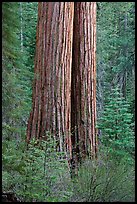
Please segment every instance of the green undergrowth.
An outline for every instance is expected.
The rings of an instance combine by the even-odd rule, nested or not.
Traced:
[[[110,153],[104,148],[104,152],[99,155],[97,160],[96,161],[92,161],[88,159],[84,161],[79,170],[77,178],[74,179],[74,184],[73,188],[74,193],[72,198],[71,199],[72,202],[134,202],[135,200],[135,171],[134,160],[128,156],[127,155],[119,160],[117,161],[115,157]]]
[[[134,160],[126,156],[117,162],[116,158],[104,149],[103,150],[98,157],[99,158],[95,161],[87,159],[83,162],[79,168],[78,174],[75,178],[71,179],[67,161],[65,158],[65,153],[60,153],[55,151],[55,141],[51,139],[47,141],[41,141],[39,144],[37,140],[32,140],[27,148],[24,141],[18,142],[14,140],[10,141],[3,141],[3,145],[2,154],[3,152],[2,185],[3,191],[13,191],[19,199],[23,202],[93,202],[113,202],[117,201],[126,202],[134,201],[135,192],[134,191]]]
[[[15,193],[17,197],[26,202],[38,201],[53,202],[60,200],[64,202],[69,195],[69,190],[67,193],[65,189],[65,185],[61,186],[64,181],[69,179],[69,173],[67,161],[64,158],[64,153],[57,153],[55,150],[55,144],[52,140],[38,142],[37,140],[32,140],[28,146],[28,147],[24,146],[25,142],[21,141],[17,145],[16,141],[12,140],[13,141],[3,141],[3,168],[2,172],[3,186],[3,191],[11,191]],[[58,188],[58,193],[57,191]]]

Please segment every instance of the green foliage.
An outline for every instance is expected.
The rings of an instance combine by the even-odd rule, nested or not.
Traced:
[[[57,153],[55,150],[55,142],[52,138],[47,141],[32,140],[26,148],[24,140],[17,143],[13,140],[11,141],[7,141],[3,142],[3,171],[2,175],[3,181],[3,191],[14,191],[18,198],[19,198],[23,201],[27,202],[37,201],[54,202],[58,200],[62,201],[66,201],[66,200],[70,194],[69,191],[71,188],[67,189],[68,186],[63,184],[64,181],[67,181],[66,174],[69,178],[69,174],[67,162],[64,158],[64,153]],[[66,191],[63,189],[66,188]]]
[[[3,108],[3,112],[5,116],[7,111],[8,113],[8,108],[12,108],[13,92],[13,82],[11,79],[11,73],[12,75],[15,71],[15,66],[17,66],[17,61],[18,51],[17,49],[19,45],[19,40],[18,42],[17,34],[19,27],[19,18],[17,14],[18,4],[19,3],[15,3],[6,2],[2,3],[2,49],[2,72],[3,70],[2,80],[3,84],[2,82],[3,87],[2,88],[3,98],[2,102]],[[8,104],[10,106],[7,108]],[[9,117],[7,113],[7,118]],[[8,101],[11,99],[11,102]],[[15,30],[14,31],[14,32],[11,31]]]
[[[125,157],[119,162],[115,159],[116,158],[111,156],[110,152],[107,152],[103,146],[102,150],[104,151],[100,151],[100,155],[98,156],[98,160],[94,161],[89,160],[85,160],[80,167],[78,172],[78,176],[72,180],[70,177],[67,161],[64,158],[64,153],[57,153],[55,150],[55,141],[51,138],[49,138],[48,141],[40,141],[33,139],[27,148],[22,140],[17,143],[14,140],[10,141],[5,141],[3,144],[3,170],[2,168],[3,191],[13,191],[19,199],[23,202],[93,202],[114,202],[118,201],[125,202],[130,201],[128,202],[134,201],[134,162],[131,158],[130,164]]]
[[[135,27],[134,12],[135,6],[134,2],[98,2],[99,8],[97,11],[97,65],[98,76],[98,93],[97,97],[98,101],[107,102],[103,116],[99,124],[103,134],[101,141],[104,145],[100,145],[100,150],[106,157],[101,156],[97,162],[93,162],[88,160],[83,163],[79,170],[77,178],[71,181],[67,162],[64,158],[64,153],[58,153],[55,151],[56,147],[56,142],[51,137],[46,141],[42,141],[32,140],[27,148],[23,139],[25,137],[26,123],[31,107],[32,87],[36,34],[37,12],[37,2],[3,2],[2,5],[2,92],[3,95],[2,100],[3,121],[2,125],[3,131],[3,165],[2,172],[3,190],[6,191],[12,190],[22,201],[35,202],[54,202],[73,201],[92,202],[134,201],[134,171],[133,162],[129,154],[134,152],[134,144],[132,128],[132,123],[134,123],[134,117],[130,113],[134,113],[134,92],[135,88],[134,84],[135,76],[134,67],[135,55],[134,42],[135,38],[134,31]],[[126,96],[127,105],[120,95],[118,90],[113,89],[110,95],[110,91],[113,86],[114,82],[120,85],[122,93]],[[20,48],[23,43],[23,50]],[[107,99],[108,92],[110,97]],[[21,32],[23,37],[21,40]]]
[[[134,166],[127,163],[125,158],[122,159],[119,163],[115,162],[114,157],[112,161],[107,157],[102,158],[102,156],[96,161],[86,160],[79,169],[78,176],[74,181],[73,186],[73,191],[74,193],[70,201],[73,202],[134,202],[135,198],[135,189],[134,176],[135,178],[134,171]]]
[[[3,139],[9,138],[9,134],[11,139],[13,137],[15,138],[24,137],[26,129],[26,123],[28,119],[32,101],[32,81],[33,77],[34,59],[34,55],[36,32],[37,10],[37,2],[27,3],[29,2],[3,2],[2,5],[2,45],[3,49],[2,54],[2,65],[3,69],[2,78],[2,92],[3,96],[2,100],[3,122]],[[20,38],[22,33],[22,39]],[[22,47],[22,43],[23,45],[23,50]]]
[[[22,11],[22,26],[23,44],[23,51],[25,55],[24,61],[25,65],[30,72],[29,76],[26,72],[25,76],[27,79],[32,81],[33,77],[34,63],[34,58],[36,43],[36,33],[37,17],[37,13],[38,13],[37,9],[38,3],[36,2],[25,2],[23,3],[19,2],[21,3]]]
[[[123,97],[122,97],[118,88],[113,88],[107,99],[107,100],[102,118],[100,118],[99,122],[98,127],[102,132],[101,140],[102,144],[109,148],[110,151],[117,156],[122,156],[126,153],[132,153],[134,150],[134,139],[132,127],[133,126],[132,121],[132,117],[134,116],[130,113],[128,111],[129,104],[125,101]]]
[[[3,48],[2,53],[3,57],[3,61],[7,60],[11,60],[11,63],[15,62],[15,60],[17,57],[18,52],[17,54],[16,46],[18,46],[18,41],[17,34],[19,27],[19,23],[18,8],[19,6],[17,2],[12,3],[10,2],[3,2],[2,5],[2,46]]]
[[[100,116],[103,110],[103,106],[109,90],[110,93],[114,83],[120,86],[121,91],[123,95],[127,99],[130,105],[134,99],[135,95],[135,2],[98,2],[97,17],[97,101],[98,115]]]

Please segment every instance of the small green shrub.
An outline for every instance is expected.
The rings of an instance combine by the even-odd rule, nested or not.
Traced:
[[[114,160],[109,160],[108,156],[104,158],[100,157],[97,161],[85,160],[81,167],[80,168],[78,173],[78,177],[74,180],[73,192],[73,196],[71,198],[71,202],[118,202],[116,201],[125,202],[132,202],[135,200],[134,177],[134,166],[129,164],[125,158],[122,159],[119,163]]]
[[[9,141],[3,141],[3,173],[2,177],[3,181],[3,191],[13,191],[17,197],[26,202],[39,201],[54,202],[58,200],[61,201],[66,201],[69,195],[69,192],[64,193],[64,191],[67,191],[67,184],[63,184],[66,179],[66,182],[69,176],[69,172],[67,162],[63,157],[64,153],[57,153],[55,150],[55,142],[51,137],[48,141],[43,141],[39,142],[34,139],[29,144],[28,148],[24,145],[26,141],[21,141],[18,145],[15,140]],[[71,190],[71,188],[68,189]]]

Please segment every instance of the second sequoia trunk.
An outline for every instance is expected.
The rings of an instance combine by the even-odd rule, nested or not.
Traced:
[[[85,158],[88,153],[90,156],[95,157],[97,150],[97,142],[95,125],[96,119],[96,70],[95,63],[96,41],[96,2],[39,2],[38,7],[38,20],[36,45],[35,68],[35,77],[33,87],[33,104],[28,123],[27,132],[27,142],[34,137],[38,139],[43,138],[47,139],[47,130],[55,137],[58,142],[57,150],[62,151],[67,150],[71,162],[76,167],[81,158]]]
[[[91,157],[95,157],[97,152],[97,135],[95,126],[96,120],[96,67],[95,63],[96,43],[96,2],[76,2],[74,9],[73,42],[73,48],[72,71],[72,79],[71,110],[71,124],[72,134],[71,139],[72,143],[73,163],[77,163],[82,159],[80,158],[85,158],[88,153]]]

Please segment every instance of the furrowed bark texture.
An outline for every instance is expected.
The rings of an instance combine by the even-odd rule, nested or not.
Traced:
[[[71,137],[72,141],[73,153],[76,157],[75,159],[73,155],[73,157],[76,163],[82,158],[89,154],[93,157],[95,157],[97,150],[97,136],[95,127],[96,117],[96,67],[95,63],[96,43],[96,2],[76,2],[74,9],[74,21],[73,48],[72,71],[72,94],[71,96],[72,100],[71,109],[72,107],[71,120],[72,135]]]
[[[38,7],[38,20],[36,45],[35,68],[35,77],[33,87],[33,101],[32,110],[28,121],[27,132],[27,142],[34,137],[38,139],[43,138],[47,139],[47,131],[57,139],[58,143],[57,151],[62,151],[67,150],[72,165],[77,166],[78,162],[88,154],[92,157],[95,157],[97,150],[97,141],[95,125],[96,121],[96,67],[95,63],[96,41],[96,2],[39,2]]]
[[[63,135],[66,135],[66,138],[70,141],[69,137],[70,133],[71,111],[71,76],[72,54],[73,23],[74,7],[74,2],[39,2],[38,7],[38,17],[37,34],[36,45],[35,68],[35,77],[33,87],[33,109],[30,115],[28,123],[27,134],[27,142],[33,137],[37,138],[46,137],[46,132],[48,131],[54,135],[59,142],[58,149],[62,151],[64,148],[64,139]],[[67,143],[69,144],[70,151],[71,153],[71,144]]]

